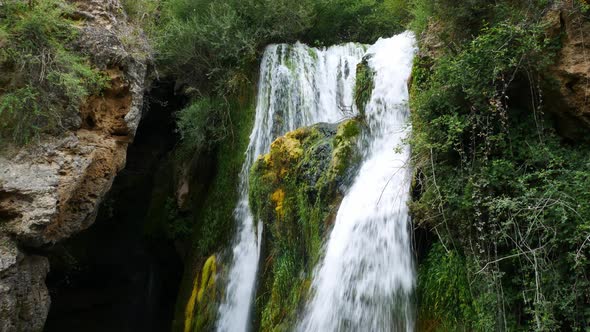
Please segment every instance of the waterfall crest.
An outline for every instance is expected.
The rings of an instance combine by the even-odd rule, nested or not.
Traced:
[[[336,122],[344,117],[342,110],[353,108],[353,91],[356,74],[356,67],[365,52],[365,46],[358,44],[350,43],[323,49],[311,48],[300,43],[292,45],[282,44],[267,46],[261,63],[254,128],[251,133],[245,161],[241,170],[239,191],[240,198],[234,213],[237,225],[237,233],[234,240],[233,259],[229,272],[225,297],[219,308],[216,330],[232,332],[247,331],[250,327],[249,319],[260,252],[261,224],[257,230],[249,206],[248,197],[250,168],[257,157],[269,151],[271,142],[277,137],[297,128],[320,122]]]
[[[388,39],[381,39],[367,50],[369,65],[375,72],[373,93],[365,109],[369,129],[365,139],[366,146],[362,165],[353,184],[341,203],[333,229],[328,240],[323,261],[315,271],[312,285],[314,294],[297,329],[301,331],[325,332],[336,331],[414,331],[414,316],[411,298],[415,281],[411,249],[410,224],[407,203],[409,196],[411,175],[407,166],[410,157],[409,148],[402,142],[408,131],[408,98],[407,83],[411,70],[413,57],[416,50],[414,36],[407,32]]]

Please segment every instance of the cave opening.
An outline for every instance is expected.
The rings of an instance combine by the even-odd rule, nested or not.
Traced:
[[[168,331],[172,323],[174,308],[183,269],[182,259],[175,242],[163,236],[155,236],[145,231],[151,197],[157,183],[158,169],[167,161],[179,138],[175,131],[174,112],[182,108],[187,101],[184,96],[175,94],[174,82],[162,80],[153,83],[151,90],[146,93],[142,118],[133,143],[128,147],[126,167],[117,176],[109,193],[99,208],[95,223],[86,230],[48,250],[51,268],[46,280],[52,302],[44,331]]]

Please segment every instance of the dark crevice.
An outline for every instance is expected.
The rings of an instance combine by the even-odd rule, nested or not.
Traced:
[[[184,106],[186,99],[175,95],[173,82],[155,82],[145,99],[144,113],[134,141],[128,148],[126,168],[116,177],[112,188],[99,209],[96,221],[93,226],[68,240],[49,249],[48,253],[51,269],[46,281],[52,300],[50,311],[44,331],[169,331],[173,317],[173,311],[183,267],[182,262],[173,242],[163,236],[147,236],[145,231],[147,216],[153,191],[157,182],[156,174],[159,167],[165,163],[178,140],[175,130],[173,113]]]

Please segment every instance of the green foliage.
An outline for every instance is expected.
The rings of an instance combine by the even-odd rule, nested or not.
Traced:
[[[409,7],[409,12],[412,18],[408,25],[411,30],[419,34],[425,31],[428,25],[429,21],[434,14],[434,10],[435,2],[433,1],[415,0],[411,0]]]
[[[315,44],[328,45],[340,43],[344,41],[351,41],[365,43],[374,43],[379,37],[389,37],[404,30],[408,17],[406,0],[318,0],[312,1],[315,14],[314,23],[307,33],[304,39]]]
[[[415,221],[423,227],[433,229],[439,239],[420,268],[419,288],[422,323],[440,330],[470,330],[481,331],[527,329],[545,331],[562,329],[580,331],[588,328],[590,317],[588,312],[590,283],[586,272],[590,267],[587,260],[590,202],[586,189],[590,178],[590,148],[586,141],[567,141],[556,132],[557,120],[544,112],[543,96],[549,92],[543,73],[554,57],[556,41],[546,39],[541,21],[544,6],[542,2],[533,2],[521,9],[506,0],[474,17],[490,17],[492,21],[477,30],[472,37],[457,37],[459,27],[478,27],[464,22],[459,9],[457,16],[448,19],[439,33],[448,35],[456,43],[453,49],[444,51],[434,59],[424,55],[416,59],[411,90],[413,134],[411,140],[414,162],[419,171],[416,187],[417,194],[411,206]],[[513,18],[519,16],[524,19],[517,23]]]
[[[230,124],[231,119],[229,112],[230,105],[222,100],[204,97],[194,101],[187,107],[177,112],[176,117],[177,130],[180,135],[181,144],[177,152],[181,158],[189,158],[196,152],[200,152],[214,148],[216,144],[224,140],[231,131]]]
[[[170,0],[162,3],[161,20],[157,41],[161,62],[168,72],[190,87],[203,91],[214,90],[223,94],[234,91],[243,84],[248,82],[249,73],[253,71],[262,51],[267,44],[274,42],[292,42],[298,39],[310,43],[325,45],[347,41],[371,42],[382,36],[388,36],[400,31],[405,23],[405,2],[400,0],[306,0],[295,2],[287,0],[201,0],[197,1],[181,0]]]
[[[232,102],[229,106],[232,129],[217,145],[216,156],[217,164],[215,176],[203,204],[203,209],[197,213],[197,223],[193,230],[193,238],[196,251],[204,255],[223,249],[225,244],[229,243],[234,229],[235,222],[233,212],[238,202],[238,196],[239,176],[244,159],[254,118],[255,110],[251,99],[244,103]]]
[[[180,215],[178,209],[177,204],[174,198],[169,197],[166,199],[165,206],[166,218],[167,222],[165,226],[165,233],[168,238],[172,240],[184,239],[188,237],[191,233],[191,223],[187,218]]]
[[[214,1],[208,0],[193,1],[183,0],[171,0],[164,3],[162,11],[162,27],[158,41],[161,60],[168,70],[181,81],[201,90],[213,89],[223,92],[233,92],[247,80],[262,47],[272,39],[292,39],[296,33],[308,25],[307,10],[304,4],[294,4],[288,1],[254,0],[243,1],[233,0]]]
[[[153,16],[157,15],[160,5],[160,0],[122,0],[121,3],[125,12],[130,20],[135,23],[140,24],[144,30],[149,31],[153,28],[155,28],[151,23],[155,22]]]
[[[374,74],[373,70],[369,67],[367,58],[363,58],[363,60],[357,65],[356,72],[356,78],[354,94],[355,103],[358,110],[360,114],[364,114],[366,105],[370,100],[371,95],[374,87]]]
[[[72,22],[64,17],[71,9],[63,0],[48,0],[29,6],[23,2],[8,2],[0,7],[0,70],[0,138],[10,140],[16,143],[26,143],[43,132],[57,133],[67,125],[63,119],[76,113],[80,105],[87,96],[98,92],[107,85],[108,77],[91,68],[86,58],[77,53],[69,46],[77,34]]]
[[[465,259],[455,251],[447,252],[439,242],[429,252],[425,262],[420,267],[418,279],[420,283],[418,287],[421,306],[420,321],[425,325],[438,326],[443,330],[453,330],[453,327],[459,327],[459,330],[465,330],[465,326],[473,318],[471,292],[467,275]]]
[[[235,225],[234,210],[239,200],[239,175],[243,164],[255,113],[253,98],[254,93],[253,89],[244,93],[240,98],[231,99],[223,105],[229,121],[228,131],[218,143],[210,146],[206,145],[206,151],[192,151],[195,160],[202,158],[212,159],[215,170],[213,177],[208,185],[208,189],[203,193],[191,187],[189,201],[192,209],[188,216],[180,219],[190,221],[191,227],[189,241],[190,248],[180,292],[177,301],[175,320],[173,324],[173,331],[183,331],[186,317],[185,307],[193,286],[192,282],[199,273],[203,259],[226,248],[234,233]],[[213,321],[202,321],[197,317],[200,330],[209,330]],[[175,160],[185,164],[188,154],[182,155]],[[215,303],[207,303],[207,310],[216,310]],[[199,128],[199,126],[187,125],[186,128]],[[201,133],[186,133],[198,137]],[[190,149],[178,147],[188,152]],[[205,104],[213,101],[200,101]]]

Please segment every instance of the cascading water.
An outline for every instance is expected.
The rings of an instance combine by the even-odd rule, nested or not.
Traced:
[[[233,262],[230,268],[225,298],[219,308],[217,330],[233,332],[245,331],[249,329],[249,313],[253,296],[260,248],[261,229],[259,227],[257,236],[248,201],[248,183],[249,171],[256,157],[269,151],[271,143],[275,138],[299,127],[321,122],[335,122],[344,117],[341,109],[350,109],[353,105],[353,90],[356,73],[356,66],[365,52],[364,45],[350,43],[319,50],[298,43],[294,45],[279,44],[267,47],[261,63],[255,122],[241,173],[240,199],[234,213],[238,227],[238,231],[233,250]]]
[[[329,238],[322,264],[316,269],[313,284],[314,295],[298,328],[299,331],[329,332],[334,331],[410,331],[414,329],[413,309],[411,297],[415,281],[411,247],[407,201],[409,196],[410,174],[407,165],[409,158],[409,148],[402,142],[408,131],[407,83],[415,50],[415,42],[412,34],[407,32],[388,39],[381,39],[367,51],[370,67],[375,71],[373,92],[365,111],[369,129],[365,139],[368,148],[364,152],[363,163],[353,184],[341,203],[334,226]]]

